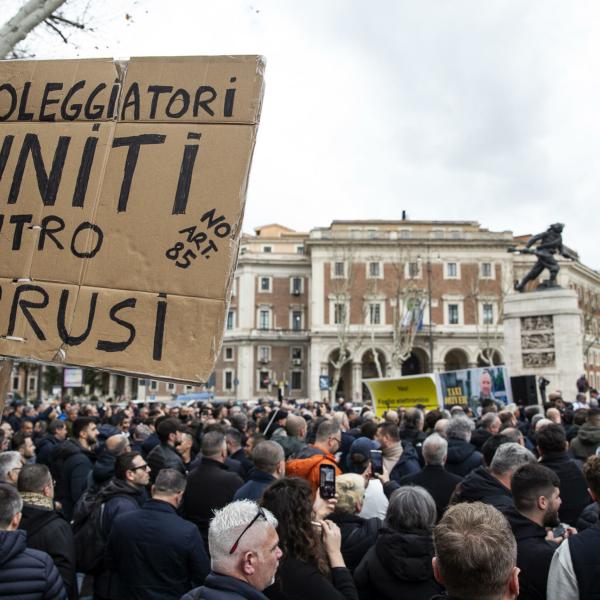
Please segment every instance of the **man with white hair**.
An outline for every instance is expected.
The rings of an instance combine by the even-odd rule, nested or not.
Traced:
[[[0,453],[0,482],[7,483],[16,487],[19,473],[23,465],[22,464],[20,453],[15,451],[8,451]]]
[[[279,547],[279,539],[276,529],[278,522],[271,512],[258,506],[255,502],[248,500],[238,500],[217,511],[210,524],[208,541],[211,558],[211,570],[202,587],[196,588],[184,596],[181,600],[268,600],[262,591],[273,583],[282,553]]]
[[[497,449],[492,460],[489,470],[484,467],[479,467],[466,477],[457,488],[454,497],[454,502],[482,502],[493,506],[502,512],[514,508],[511,490],[511,481],[513,473],[523,464],[536,462],[534,455],[528,450],[519,444],[510,442],[500,445]]]
[[[483,464],[483,456],[470,441],[474,425],[470,419],[463,414],[457,414],[450,419],[446,428],[446,437],[448,441],[448,457],[446,465],[446,469],[457,476],[464,477],[474,469]]]
[[[450,498],[456,487],[461,481],[460,477],[448,472],[444,467],[447,458],[448,442],[436,432],[425,438],[422,448],[422,454],[425,465],[422,471],[400,478],[399,486],[410,485],[422,486],[430,493],[436,504],[438,521],[440,520],[449,503]]]

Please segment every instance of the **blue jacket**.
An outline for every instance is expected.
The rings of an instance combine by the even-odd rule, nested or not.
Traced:
[[[194,587],[202,584],[209,571],[209,561],[200,535],[196,526],[178,516],[173,506],[160,500],[149,500],[141,510],[118,515],[113,522],[108,542],[107,553],[107,562],[111,571],[117,576],[120,593],[117,598],[131,600],[178,600],[185,593]]]
[[[193,590],[181,598],[181,600],[268,600],[265,595],[245,582],[236,578],[211,572],[207,577],[204,586]]]
[[[18,530],[14,531],[0,531],[0,598],[4,599],[25,600],[66,600],[67,596],[62,579],[50,556],[44,552],[26,548],[26,531]]]
[[[408,442],[402,441],[403,452],[401,457],[394,466],[390,474],[390,480],[399,481],[403,477],[419,472],[421,468],[416,450],[412,444]]]
[[[253,469],[247,482],[237,490],[233,498],[233,500],[247,499],[257,501],[262,497],[263,492],[270,484],[276,480],[274,476],[266,472],[257,469]]]

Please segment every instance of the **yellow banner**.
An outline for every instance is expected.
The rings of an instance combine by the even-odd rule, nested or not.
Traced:
[[[386,410],[397,410],[401,408],[411,408],[421,404],[428,410],[439,408],[437,388],[434,375],[418,375],[392,379],[380,379],[364,380],[371,394],[376,415],[381,417]]]

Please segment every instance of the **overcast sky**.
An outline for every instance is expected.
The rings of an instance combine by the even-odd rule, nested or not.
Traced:
[[[38,32],[27,42],[39,57],[241,54],[262,54],[267,57],[266,92],[249,190],[244,229],[248,231],[261,224],[277,222],[301,231],[328,224],[335,219],[399,219],[403,208],[412,219],[472,219],[493,230],[509,229],[518,234],[538,233],[557,220],[565,223],[564,241],[579,252],[585,264],[600,270],[600,245],[595,225],[600,187],[600,3],[595,1],[515,0],[414,0],[410,1],[294,0],[104,0],[94,2],[90,11],[96,32],[73,36],[76,46],[69,46]]]

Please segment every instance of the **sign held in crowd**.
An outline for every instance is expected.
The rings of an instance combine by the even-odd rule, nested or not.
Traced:
[[[135,58],[123,63],[110,60],[48,61],[7,61],[0,63],[0,318],[0,355],[72,365],[86,366],[199,383],[208,379],[221,345],[227,301],[237,257],[248,178],[262,102],[264,58],[256,56],[229,57]]]

